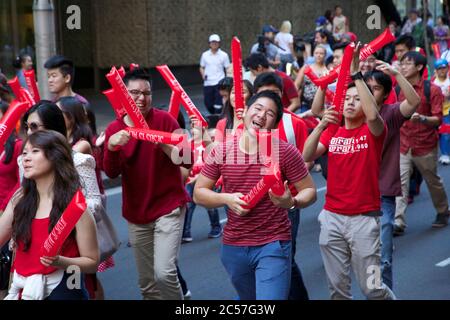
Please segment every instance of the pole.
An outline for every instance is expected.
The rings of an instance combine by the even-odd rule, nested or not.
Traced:
[[[50,99],[52,98],[47,85],[47,73],[44,67],[44,63],[52,56],[56,54],[56,34],[53,0],[34,0],[33,7],[33,13],[35,33],[36,57],[36,65],[39,91],[42,99]]]

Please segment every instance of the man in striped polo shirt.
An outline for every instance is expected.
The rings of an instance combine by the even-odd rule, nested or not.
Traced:
[[[275,93],[270,91],[263,91],[251,98],[244,113],[244,133],[215,147],[209,156],[195,186],[194,201],[207,208],[227,207],[228,222],[224,229],[221,259],[241,300],[272,300],[287,299],[289,295],[291,266],[291,232],[287,209],[296,208],[304,208],[312,204],[316,199],[316,188],[299,151],[292,145],[280,140],[276,141],[272,153],[277,155],[282,176],[285,186],[285,193],[278,198],[271,191],[263,197],[255,207],[249,210],[243,208],[247,205],[242,199],[263,177],[265,166],[264,157],[260,157],[260,150],[255,133],[259,130],[271,130],[276,128],[283,115],[282,99]],[[212,191],[220,176],[223,176],[224,192],[219,194]],[[287,183],[294,185],[299,194],[293,197]]]

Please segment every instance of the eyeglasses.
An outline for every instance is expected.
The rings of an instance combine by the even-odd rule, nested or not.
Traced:
[[[24,126],[25,131],[27,131],[29,130],[34,133],[35,132],[39,130],[39,128],[44,127],[46,126],[42,125],[41,125],[34,122],[30,123],[25,123]]]
[[[136,98],[142,95],[145,97],[153,95],[151,91],[143,91],[139,90],[135,89],[137,90],[130,90],[128,91],[132,96]]]

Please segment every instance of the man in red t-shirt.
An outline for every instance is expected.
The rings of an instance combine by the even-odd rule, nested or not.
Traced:
[[[256,53],[252,54],[246,59],[245,64],[250,70],[252,74],[256,77],[263,73],[270,72],[274,73],[281,77],[283,84],[282,99],[283,107],[293,112],[300,107],[300,100],[299,96],[298,91],[292,79],[286,74],[280,71],[271,68],[267,59],[262,53]]]
[[[261,299],[266,300],[286,300],[289,295],[291,274],[291,232],[287,209],[305,207],[313,203],[316,197],[316,189],[313,181],[306,168],[301,155],[295,147],[283,141],[277,141],[277,147],[273,145],[277,152],[282,179],[286,181],[284,194],[278,197],[270,191],[262,197],[255,207],[249,210],[244,208],[247,204],[242,199],[244,194],[248,194],[257,185],[266,173],[267,169],[263,148],[259,149],[256,131],[275,129],[283,114],[281,98],[272,91],[264,91],[251,98],[244,112],[244,130],[242,134],[220,144],[213,149],[208,158],[197,181],[194,192],[194,202],[208,208],[227,206],[228,222],[224,229],[221,259],[241,300]],[[220,176],[223,176],[223,193],[217,193],[212,190]],[[287,186],[288,182],[293,184],[298,193],[294,198]]]
[[[122,214],[128,223],[130,243],[134,250],[139,278],[139,284],[143,298],[147,300],[162,299],[181,300],[183,297],[177,274],[176,262],[181,242],[186,205],[190,200],[183,184],[178,159],[173,159],[173,154],[178,154],[178,150],[174,150],[175,147],[163,144],[154,144],[149,142],[133,139],[125,128],[135,126],[127,114],[123,119],[116,119],[106,128],[103,165],[105,173],[111,178],[115,178],[122,174],[123,200]],[[130,94],[149,126],[154,130],[172,132],[180,128],[178,123],[168,112],[152,108],[150,77],[143,69],[136,69],[126,74],[123,80]],[[186,165],[187,169],[192,165]]]
[[[307,290],[304,284],[300,269],[295,261],[296,246],[296,242],[300,221],[300,209],[296,208],[289,211],[289,218],[291,222],[292,242],[292,257],[291,288],[289,298],[291,300],[309,300]],[[284,112],[283,117],[278,126],[280,139],[296,147],[300,153],[303,151],[304,145],[308,135],[306,125],[303,120],[289,113]],[[276,74],[271,72],[267,72],[259,75],[254,82],[254,91],[257,93],[267,90],[274,92],[281,97],[284,89],[282,79]],[[290,189],[293,195],[296,195],[296,191],[294,186],[290,186]],[[308,169],[312,164],[307,164]]]
[[[405,123],[401,129],[400,161],[400,165],[402,189],[402,196],[397,198],[397,203],[395,221],[397,233],[402,234],[406,226],[406,210],[408,203],[408,193],[410,176],[412,171],[412,166],[415,165],[427,183],[428,188],[437,214],[432,226],[436,228],[444,227],[448,224],[449,214],[448,198],[441,178],[437,173],[438,135],[438,128],[442,121],[442,109],[444,97],[439,87],[432,83],[429,84],[430,97],[428,99],[424,93],[424,88],[425,84],[422,77],[427,61],[425,57],[418,52],[410,51],[405,54],[401,60],[401,73],[412,85],[421,98],[421,103],[411,119]],[[405,98],[404,92],[400,92],[399,97],[399,101],[403,101]]]
[[[345,121],[345,126],[338,126],[337,112],[332,108],[326,110],[320,123],[310,135],[305,145],[304,154],[306,160],[312,161],[328,151],[328,172],[326,202],[323,210],[319,216],[321,227],[319,243],[330,289],[331,299],[352,299],[351,288],[350,268],[352,268],[362,291],[368,299],[395,299],[393,292],[383,283],[380,276],[374,277],[373,273],[380,264],[380,217],[381,213],[379,179],[379,172],[383,145],[387,132],[384,122],[377,110],[377,104],[364,81],[359,68],[359,50],[355,50],[352,66],[352,78],[356,84],[350,84],[345,99],[343,114]]]

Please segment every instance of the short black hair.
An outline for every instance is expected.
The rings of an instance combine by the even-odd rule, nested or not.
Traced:
[[[246,68],[253,70],[257,70],[259,65],[260,66],[266,69],[269,68],[269,63],[267,58],[264,54],[260,53],[255,53],[253,54],[252,54],[246,59],[244,64]]]
[[[44,68],[49,69],[59,69],[63,76],[65,77],[70,74],[71,79],[70,83],[73,84],[75,75],[75,71],[74,64],[72,60],[62,55],[55,55],[46,61],[44,65]]]
[[[22,119],[22,128],[25,128],[25,125],[29,117],[32,113],[36,112],[41,120],[43,125],[46,130],[51,130],[56,131],[60,133],[65,137],[67,136],[67,130],[62,110],[54,103],[50,101],[46,100],[41,100],[39,102],[26,112]]]
[[[386,74],[383,72],[377,70],[373,70],[368,72],[364,75],[364,81],[367,83],[369,79],[374,79],[377,83],[383,87],[385,95],[387,95],[387,96],[391,93],[392,89],[392,85],[393,85],[391,77]]]
[[[410,60],[414,61],[415,65],[415,66],[422,65],[423,67],[420,71],[420,75],[423,75],[427,65],[427,58],[420,53],[415,51],[408,51],[402,58],[400,62],[402,62],[405,60]]]
[[[404,44],[409,50],[413,50],[416,46],[416,43],[413,37],[409,34],[404,34],[397,38],[394,43],[395,46]]]
[[[281,77],[277,74],[274,72],[266,72],[259,75],[258,75],[254,81],[253,88],[254,86],[254,92],[258,92],[258,91],[261,87],[273,85],[280,89],[281,92],[283,92],[283,81]]]
[[[269,90],[265,90],[251,97],[247,104],[249,109],[259,98],[269,98],[276,104],[277,110],[276,126],[280,122],[283,116],[284,109],[283,106],[280,96],[274,92]]]
[[[137,68],[132,71],[128,71],[124,77],[123,80],[125,85],[127,86],[129,82],[130,81],[141,80],[148,81],[152,86],[151,76],[142,68]]]

